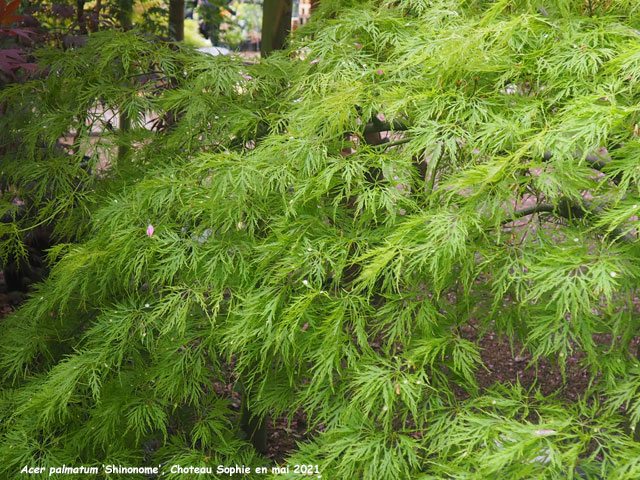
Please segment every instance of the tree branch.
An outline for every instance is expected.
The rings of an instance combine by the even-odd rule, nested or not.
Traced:
[[[611,161],[611,156],[609,155],[603,157],[594,153],[591,153],[586,156],[585,161],[590,167],[594,169],[602,172],[605,168]],[[615,184],[619,184],[622,179],[622,175],[620,173],[611,179]],[[548,149],[543,156],[543,160],[547,161],[551,159],[553,155]],[[575,159],[576,158],[580,158],[581,154],[577,152],[573,155]]]
[[[537,213],[554,213],[555,207],[550,204],[537,204],[537,205],[526,207],[520,208],[515,211],[512,217],[509,217],[502,220],[503,225],[514,221],[520,218],[531,215]]]
[[[365,126],[363,133],[365,135],[372,133],[377,133],[387,131],[403,131],[408,129],[408,127],[405,123],[400,120],[396,120],[392,122],[382,121],[374,117],[371,122],[367,123]]]
[[[403,137],[403,138],[393,141],[381,143],[373,146],[378,147],[385,149],[390,147],[397,146],[403,144],[408,143],[414,139],[414,137]]]
[[[567,198],[562,198],[558,205],[546,204],[541,204],[517,209],[512,216],[505,219],[500,223],[503,225],[508,224],[520,218],[537,213],[551,213],[552,215],[570,220],[576,218],[585,218],[589,216],[597,216],[604,213],[601,207],[595,206],[589,201],[583,201],[584,206],[572,202]],[[636,237],[626,232],[620,228],[616,228],[611,231],[615,236],[616,240],[623,240],[627,242],[632,243],[636,241]]]

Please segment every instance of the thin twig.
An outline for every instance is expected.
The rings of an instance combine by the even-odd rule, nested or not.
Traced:
[[[390,142],[382,143],[374,146],[385,149],[392,147],[408,143],[414,139],[414,137],[402,137],[404,138]]]

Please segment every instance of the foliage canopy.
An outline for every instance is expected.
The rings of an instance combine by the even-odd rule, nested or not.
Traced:
[[[135,33],[96,32],[82,49],[41,51],[38,63],[48,66],[48,75],[0,91],[6,114],[0,120],[2,175],[7,186],[1,208],[14,219],[1,224],[3,260],[24,253],[24,232],[49,223],[59,243],[49,251],[52,272],[20,309],[3,321],[0,343],[0,473],[12,476],[24,465],[179,464],[267,464],[238,432],[238,412],[215,382],[238,381],[252,414],[272,419],[304,411],[314,434],[286,461],[319,465],[324,479],[479,479],[640,478],[640,447],[632,433],[640,418],[640,369],[634,347],[638,335],[637,286],[640,275],[638,231],[640,163],[638,113],[640,102],[640,8],[636,1],[325,0],[311,23],[297,31],[288,49],[252,66],[234,58],[209,57]],[[548,357],[563,370],[567,356],[577,354],[594,379],[583,398],[573,404],[515,384],[479,389],[475,373],[484,367],[479,346],[461,334],[466,325],[522,343],[535,361]],[[131,118],[131,127],[121,129],[109,119],[119,111]]]

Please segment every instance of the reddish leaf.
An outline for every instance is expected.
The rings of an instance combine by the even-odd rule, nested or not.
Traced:
[[[21,69],[22,68],[32,73],[37,73],[40,69],[40,65],[33,63],[24,63],[19,65]]]
[[[0,50],[0,71],[11,77],[12,79],[16,79],[14,72],[20,68],[22,68],[32,73],[34,73],[38,71],[40,67],[36,64],[29,62],[22,57],[22,51],[17,49],[7,49],[3,50]]]
[[[25,61],[23,57],[21,55],[22,51],[18,49],[2,49],[4,50],[0,50],[0,59],[9,59],[15,61],[20,61],[24,62]]]
[[[6,6],[5,8],[5,12],[9,14],[15,14],[20,4],[20,0],[14,0],[7,5],[6,4],[6,0],[4,2]]]
[[[0,70],[14,79],[15,79],[14,71],[20,63],[26,63],[25,59],[20,55],[20,50],[14,49],[8,49],[4,50],[0,50]]]
[[[10,35],[17,36],[24,38],[27,40],[31,40],[30,34],[31,35],[32,35],[36,32],[26,29],[8,29],[8,32]]]
[[[19,21],[22,17],[15,14],[20,4],[20,0],[14,0],[7,5],[6,0],[0,0],[0,25],[8,25],[13,22]]]
[[[52,12],[53,14],[62,18],[71,18],[75,15],[75,10],[73,6],[68,5],[54,4],[52,7]]]

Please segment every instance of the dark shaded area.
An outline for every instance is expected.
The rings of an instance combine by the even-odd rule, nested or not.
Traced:
[[[460,328],[464,338],[480,346],[481,359],[488,369],[479,368],[475,375],[481,390],[485,390],[496,383],[520,383],[526,390],[532,387],[540,389],[541,393],[547,396],[557,393],[559,397],[573,402],[585,393],[590,381],[590,374],[579,362],[585,357],[582,352],[576,351],[573,355],[566,359],[564,380],[559,365],[555,365],[546,358],[542,358],[537,361],[537,373],[536,366],[531,364],[532,356],[522,349],[522,344],[514,343],[513,350],[508,338],[491,333],[479,338],[477,329],[470,325],[465,325]],[[600,339],[601,343],[606,339]]]

